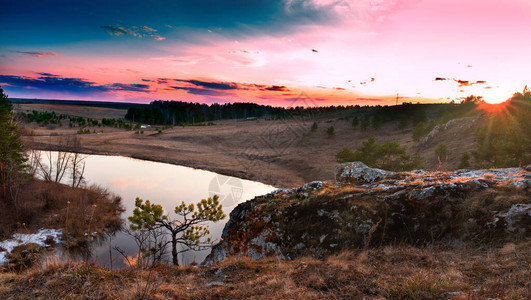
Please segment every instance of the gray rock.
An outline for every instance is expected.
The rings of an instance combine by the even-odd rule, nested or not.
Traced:
[[[223,286],[224,284],[223,282],[217,281],[212,281],[208,283],[207,286],[207,287],[218,286]]]
[[[335,172],[335,176],[336,182],[345,184],[352,183],[364,184],[365,183],[370,183],[381,180],[389,176],[393,176],[394,172],[387,171],[375,168],[370,168],[363,163],[358,161],[359,162],[350,162],[341,164],[337,166]]]
[[[231,255],[248,256],[256,260],[270,255],[284,260],[311,254],[318,259],[345,249],[392,243],[398,240],[414,245],[427,244],[443,244],[471,240],[490,243],[497,242],[504,243],[518,239],[531,237],[531,201],[513,205],[500,201],[497,211],[487,210],[483,207],[467,206],[467,200],[476,194],[492,190],[510,194],[507,183],[514,185],[521,194],[528,195],[531,178],[529,172],[520,168],[481,170],[459,170],[455,172],[431,172],[420,170],[409,172],[392,172],[368,167],[359,161],[339,165],[336,169],[336,184],[325,184],[331,192],[322,195],[323,181],[313,181],[299,188],[277,192],[289,196],[270,194],[239,204],[230,214],[230,219],[223,230],[221,242],[213,247],[211,253],[202,264],[209,265],[222,260]],[[342,187],[347,184],[355,186],[356,192],[352,193]],[[320,201],[305,201],[310,197]],[[334,198],[329,196],[337,194]]]

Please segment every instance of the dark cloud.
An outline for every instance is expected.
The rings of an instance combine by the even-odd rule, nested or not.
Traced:
[[[62,77],[47,73],[40,73],[41,76],[34,78],[24,76],[0,75],[0,83],[9,85],[15,88],[24,89],[36,89],[54,91],[58,91],[76,93],[99,92],[104,92],[109,90],[109,87],[97,85],[95,83],[79,78],[72,78]]]
[[[179,90],[184,90],[191,94],[197,95],[216,96],[223,96],[232,95],[229,93],[215,90],[200,88],[189,87],[171,86],[171,88]]]
[[[107,85],[110,89],[115,90],[131,91],[148,92],[150,86],[146,84],[126,84],[118,83],[114,83],[110,85]]]
[[[35,74],[41,75],[35,78],[26,76],[6,75],[0,75],[0,84],[8,86],[13,89],[23,90],[27,91],[36,89],[41,90],[82,94],[86,94],[102,92],[117,91],[128,91],[149,92],[149,85],[143,84],[129,84],[115,83],[104,85],[99,85],[81,78],[71,78],[53,74],[40,72]]]
[[[457,80],[455,79],[453,80],[459,84],[459,87],[470,86],[474,85],[475,84],[484,84],[487,82],[482,80],[471,82],[467,80]]]
[[[109,34],[117,36],[126,35],[131,35],[136,36],[136,32],[135,34],[133,31],[126,29],[122,27],[112,26],[108,25],[104,25],[99,27],[106,29],[109,33]]]
[[[121,26],[103,25],[99,28],[105,29],[110,35],[117,36],[125,36],[127,35],[142,38],[151,38],[157,40],[163,40],[166,38],[160,36],[156,34],[158,30],[145,26],[133,26],[128,28]]]
[[[141,79],[142,81],[147,82],[155,82],[155,81],[148,79]]]
[[[59,75],[55,75],[50,73],[42,72],[38,72],[34,73],[36,74],[48,77],[60,77]]]
[[[272,91],[283,91],[281,92],[289,91],[289,90],[286,86],[282,86],[272,85],[274,86],[270,86],[263,89],[263,90]]]
[[[39,58],[49,56],[58,56],[58,54],[54,52],[42,51],[16,51],[16,53],[17,53],[30,56]]]
[[[449,80],[447,78],[437,77],[433,80],[436,81],[444,81]]]
[[[239,87],[237,83],[231,82],[214,82],[195,80],[188,80],[174,79],[174,81],[181,82],[185,82],[190,83],[196,86],[205,88],[209,89],[222,90],[228,90],[239,89]]]
[[[455,79],[453,80],[459,84],[459,87],[468,86],[473,85],[467,80],[455,80]]]
[[[176,82],[181,82],[191,84],[193,88],[200,89],[217,90],[221,91],[228,90],[249,90],[272,91],[278,92],[276,91],[286,92],[290,91],[286,86],[270,85],[272,86],[257,84],[252,84],[232,82],[221,82],[213,81],[195,80],[173,79]],[[190,88],[186,86],[182,88]]]

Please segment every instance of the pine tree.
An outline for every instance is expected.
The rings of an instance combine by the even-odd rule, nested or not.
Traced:
[[[314,132],[318,129],[318,125],[317,122],[314,122],[311,127],[311,131]]]
[[[10,184],[14,184],[16,182],[11,182],[15,175],[24,171],[25,167],[25,163],[27,160],[23,145],[20,140],[17,127],[13,121],[12,108],[12,104],[8,99],[2,88],[0,88],[0,180],[2,189],[0,192],[1,198],[5,201],[8,197],[8,191]]]
[[[216,222],[225,218],[218,196],[215,195],[207,199],[203,199],[195,205],[193,204],[187,205],[183,202],[179,205],[175,207],[174,212],[179,218],[173,219],[163,211],[162,206],[137,197],[135,201],[135,208],[132,215],[127,219],[131,222],[130,229],[134,231],[153,231],[159,229],[167,231],[171,239],[171,245],[172,261],[174,265],[178,265],[178,253],[190,250],[201,250],[211,246],[211,239],[207,236],[211,233],[208,228],[207,222]],[[178,243],[186,248],[179,252],[177,247]]]
[[[334,126],[330,126],[330,128],[329,126],[326,132],[329,137],[331,137],[335,135],[335,130]]]
[[[351,124],[353,128],[354,126],[354,128],[358,127],[359,123],[359,119],[356,115],[353,119]]]

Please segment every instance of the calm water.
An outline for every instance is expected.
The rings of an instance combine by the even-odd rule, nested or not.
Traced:
[[[112,192],[122,197],[122,204],[126,210],[121,217],[125,219],[132,214],[135,198],[138,197],[162,205],[166,212],[173,212],[174,207],[182,202],[189,203],[196,203],[201,200],[216,194],[220,196],[220,201],[227,216],[224,220],[210,224],[211,238],[219,241],[223,227],[228,220],[230,211],[239,203],[270,192],[276,188],[257,182],[217,174],[212,172],[168,164],[141,160],[118,156],[85,155],[86,167],[84,175],[88,185],[95,184],[108,188]],[[99,262],[101,266],[110,267],[110,246],[117,246],[131,256],[137,254],[137,247],[131,237],[121,231],[111,238],[92,246],[92,259]],[[194,261],[201,262],[211,250],[198,251],[190,251],[179,255],[180,264],[188,264]],[[114,268],[123,266],[123,257],[114,250],[111,250]],[[48,152],[42,152],[41,157],[46,162]],[[52,153],[52,157],[56,157],[56,153]],[[63,178],[66,183],[68,178]],[[171,261],[170,257],[166,258]]]

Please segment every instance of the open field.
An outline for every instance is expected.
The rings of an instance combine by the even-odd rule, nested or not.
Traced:
[[[123,118],[128,110],[126,109],[122,109],[102,107],[77,105],[63,104],[37,103],[14,103],[14,111],[19,112],[25,112],[34,110],[40,112],[49,112],[53,111],[57,114],[64,114],[74,116],[97,119],[108,118]]]
[[[378,143],[397,140],[401,145],[408,147],[408,154],[419,153],[425,160],[424,168],[433,170],[438,168],[439,164],[433,151],[439,142],[444,141],[449,149],[448,170],[457,168],[461,153],[475,149],[474,133],[478,119],[465,119],[452,123],[447,130],[440,132],[424,146],[417,147],[411,136],[411,127],[404,130],[397,129],[397,123],[388,123],[376,130],[371,128],[363,130],[351,126],[351,114],[347,112],[323,114],[312,120],[230,120],[216,121],[214,126],[193,126],[169,128],[160,133],[154,128],[143,129],[144,134],[135,134],[135,130],[131,131],[106,127],[89,127],[91,131],[96,133],[77,135],[81,142],[81,152],[87,153],[120,155],[187,166],[258,181],[281,187],[294,187],[313,180],[329,180],[334,178],[334,169],[337,164],[334,157],[337,152],[346,147],[353,149],[359,146],[369,137],[375,137]],[[62,135],[74,135],[79,128],[57,127],[41,127],[33,124],[21,124],[24,140],[31,148],[44,149],[68,149],[61,145]],[[108,108],[72,106],[49,104],[45,107],[41,104],[22,104],[15,107],[17,111],[37,108],[58,113],[94,118],[123,117],[126,111]],[[331,137],[325,133],[329,126],[335,126],[335,135]],[[313,132],[309,129],[315,120],[318,124],[318,129]]]

